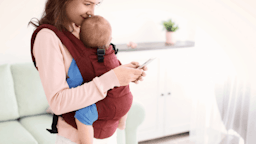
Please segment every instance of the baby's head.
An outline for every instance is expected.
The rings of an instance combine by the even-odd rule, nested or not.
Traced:
[[[108,21],[102,17],[97,15],[90,17],[85,19],[81,25],[80,30],[80,39],[84,44],[87,47],[96,47],[103,48],[107,49],[109,46],[112,39],[112,30],[110,25]]]

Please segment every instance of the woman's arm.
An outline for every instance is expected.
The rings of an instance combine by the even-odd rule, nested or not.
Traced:
[[[118,79],[113,69],[99,77],[96,77],[91,81],[75,88],[70,89],[66,81],[66,75],[64,61],[63,56],[61,50],[63,47],[61,42],[54,32],[48,29],[42,29],[37,35],[34,45],[33,52],[35,58],[43,88],[49,104],[53,112],[58,115],[80,109],[95,103],[100,100],[105,98],[108,90],[120,85]]]

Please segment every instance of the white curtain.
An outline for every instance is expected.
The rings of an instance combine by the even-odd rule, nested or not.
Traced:
[[[256,144],[256,113],[255,77],[252,75],[243,75],[236,73],[233,63],[229,60],[228,55],[225,55],[220,46],[201,28],[197,28],[195,50],[200,54],[194,61],[196,65],[195,69],[192,73],[194,85],[189,88],[188,91],[193,94],[193,106],[190,131],[190,140],[197,144]]]

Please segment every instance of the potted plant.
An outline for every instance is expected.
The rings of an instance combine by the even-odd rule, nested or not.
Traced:
[[[176,24],[170,19],[169,21],[163,21],[164,28],[166,29],[166,45],[171,45],[175,44],[176,40],[174,36],[175,31],[179,29],[179,27],[174,25]]]

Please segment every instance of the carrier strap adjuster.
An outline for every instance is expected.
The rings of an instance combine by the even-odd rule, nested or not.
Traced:
[[[100,49],[98,48],[97,50],[98,62],[103,62],[104,61],[105,49]]]

